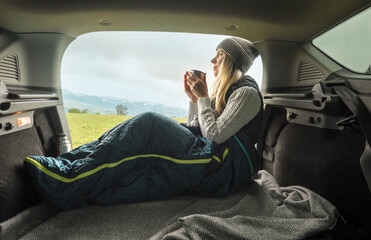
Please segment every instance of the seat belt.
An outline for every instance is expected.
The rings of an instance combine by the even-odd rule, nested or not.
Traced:
[[[262,159],[263,153],[263,152],[265,149],[265,140],[271,118],[272,106],[268,105],[265,105],[263,118],[262,125],[260,131],[258,140],[257,145],[257,150],[259,158]],[[273,159],[272,160],[273,162]]]
[[[333,86],[333,88],[336,93],[348,108],[353,112],[354,116],[358,121],[364,135],[366,139],[365,149],[360,159],[360,165],[370,192],[371,192],[371,151],[370,147],[371,139],[371,116],[368,110],[358,95],[352,90],[345,86]]]

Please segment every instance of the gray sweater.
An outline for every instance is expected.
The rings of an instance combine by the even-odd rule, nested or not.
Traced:
[[[211,108],[211,101],[215,100],[208,97],[202,98],[195,103],[190,102],[189,107],[189,112],[187,118],[187,124],[190,126],[200,126],[201,132],[204,137],[212,140],[219,144],[227,140],[241,129],[245,125],[256,116],[260,109],[261,103],[257,90],[251,87],[241,87],[232,93],[228,100],[226,107],[220,116]]]

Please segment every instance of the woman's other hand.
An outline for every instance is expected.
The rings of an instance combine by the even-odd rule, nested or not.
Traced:
[[[184,86],[185,92],[190,99],[191,102],[196,103],[198,99],[193,93],[188,83],[188,79],[187,79],[189,75],[187,71],[186,74],[184,76]]]
[[[187,80],[187,84],[193,95],[197,97],[197,100],[201,98],[208,97],[209,97],[208,93],[208,89],[206,79],[206,73],[201,73],[201,79],[197,77],[197,76],[190,72],[187,72],[186,76],[185,76]]]

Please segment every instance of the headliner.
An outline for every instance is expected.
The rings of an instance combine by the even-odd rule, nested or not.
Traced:
[[[305,42],[309,40],[342,21],[371,5],[369,0],[359,0],[355,1],[343,0],[302,0],[298,1],[292,0],[237,0],[233,1],[217,0],[189,0],[185,1],[167,0],[158,1],[150,0],[129,0],[125,1],[105,0],[66,0],[62,1],[38,0],[0,0],[0,26],[7,30],[20,33],[43,32],[53,32],[62,33],[74,37],[85,33],[97,31],[158,31],[203,33],[232,35],[244,37],[253,41],[276,40]],[[229,25],[239,25],[236,30],[227,30]],[[110,21],[100,24],[100,19],[109,19]]]

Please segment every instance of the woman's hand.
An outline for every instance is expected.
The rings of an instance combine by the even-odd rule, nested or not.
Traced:
[[[188,72],[186,72],[186,74],[184,76],[184,86],[185,92],[189,98],[190,98],[191,102],[196,103],[198,99],[193,93],[190,88],[190,86],[189,86],[187,77],[189,76]]]
[[[197,77],[197,76],[190,72],[187,72],[186,76],[185,76],[187,80],[187,84],[189,88],[195,97],[197,97],[197,100],[201,98],[208,97],[209,97],[208,93],[208,89],[206,79],[206,73],[201,73],[201,79]]]

